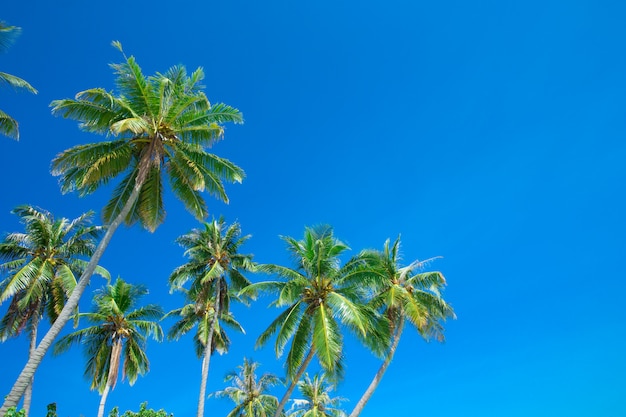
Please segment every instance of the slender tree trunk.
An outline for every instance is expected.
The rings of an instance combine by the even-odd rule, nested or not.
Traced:
[[[33,316],[31,324],[30,334],[29,349],[29,358],[33,355],[37,345],[37,329],[39,321],[39,315],[37,311]],[[31,408],[33,386],[34,378],[34,374],[29,383],[24,393],[23,405],[24,415],[25,417],[29,417],[30,406]]]
[[[104,415],[104,411],[105,405],[110,389],[110,385],[107,383],[103,392],[101,395],[101,399],[99,405],[98,413],[98,417],[103,417]]]
[[[363,395],[354,408],[349,417],[355,417],[359,416],[365,406],[375,391],[394,356],[402,334],[404,323],[404,317],[400,315],[394,334],[392,344],[388,353],[387,356]]]
[[[297,373],[294,377],[289,386],[286,392],[282,398],[275,413],[274,417],[280,417],[283,410],[298,382],[304,373],[306,369],[311,361],[314,355],[314,351],[312,347]]]
[[[129,198],[119,215],[112,221],[81,276],[61,312],[44,337],[35,351],[29,358],[27,363],[21,372],[0,409],[0,416],[4,416],[9,408],[17,405],[44,356],[62,329],[69,320],[78,304],[81,297],[88,285],[92,275],[111,239],[116,230],[123,222],[138,198],[145,177],[141,182],[139,177]]]
[[[202,372],[200,389],[197,413],[197,417],[204,417],[204,410],[206,394],[206,388],[208,377],[212,346],[212,342],[215,325],[219,316],[220,283],[217,282],[216,298],[213,317],[211,321],[210,328],[205,347],[202,365]]]
[[[116,338],[113,343],[109,360],[109,369],[106,384],[100,400],[98,411],[98,417],[103,417],[105,405],[109,392],[115,387],[117,380],[119,371],[121,354],[122,352],[122,339]]]

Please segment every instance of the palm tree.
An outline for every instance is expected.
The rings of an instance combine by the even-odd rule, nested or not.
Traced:
[[[343,399],[339,397],[331,397],[330,394],[334,387],[326,382],[324,373],[316,375],[312,379],[305,373],[304,379],[298,382],[298,388],[305,399],[298,399],[294,400],[293,405],[288,414],[291,417],[345,417],[346,413],[337,407]]]
[[[244,358],[244,364],[238,367],[238,371],[233,371],[226,376],[225,380],[233,385],[215,393],[214,394],[216,398],[229,398],[236,404],[235,408],[226,417],[267,417],[273,415],[278,405],[278,401],[276,397],[266,393],[270,388],[282,382],[278,377],[267,372],[257,379],[256,371],[259,365],[258,363]]]
[[[203,229],[195,229],[177,239],[178,243],[185,248],[189,262],[175,269],[169,279],[172,290],[181,289],[186,282],[191,281],[191,288],[187,293],[187,299],[191,302],[186,306],[167,315],[177,314],[183,318],[170,331],[169,337],[176,339],[197,325],[196,340],[202,354],[202,372],[197,417],[203,417],[207,382],[211,355],[217,346],[223,345],[225,334],[215,329],[220,330],[219,321],[233,325],[237,328],[238,324],[229,313],[230,296],[250,284],[241,272],[253,269],[252,256],[238,253],[239,248],[250,236],[241,236],[241,228],[237,222],[227,226],[223,218],[202,224]],[[215,340],[214,335],[218,336],[220,344]]]
[[[199,68],[188,76],[184,67],[176,66],[166,72],[149,77],[144,76],[134,58],[124,56],[125,62],[113,65],[117,78],[118,95],[99,88],[84,91],[77,94],[76,98],[53,101],[53,114],[78,120],[83,130],[118,137],[111,141],[77,146],[59,154],[53,161],[53,174],[60,176],[62,192],[77,190],[81,196],[89,194],[119,175],[125,176],[113,192],[113,197],[104,210],[104,218],[108,226],[106,232],[58,318],[40,343],[35,353],[23,369],[0,409],[0,415],[17,403],[39,363],[63,327],[69,320],[101,257],[118,227],[124,222],[131,224],[137,221],[150,230],[154,230],[164,219],[162,175],[167,172],[174,193],[196,217],[201,218],[207,214],[206,204],[201,194],[204,189],[223,201],[228,202],[223,182],[242,182],[244,172],[229,161],[205,151],[205,147],[212,144],[223,136],[222,122],[242,123],[242,116],[238,110],[223,104],[210,105],[200,83],[204,72]],[[113,43],[121,50],[121,44]]]
[[[382,309],[390,327],[391,344],[384,360],[369,386],[351,413],[349,417],[357,417],[361,412],[379,384],[395,353],[407,320],[414,325],[421,336],[427,340],[433,337],[442,343],[444,339],[442,322],[448,318],[456,318],[452,307],[443,300],[441,292],[447,283],[440,272],[420,272],[428,261],[415,261],[404,267],[399,267],[400,257],[400,238],[391,245],[389,239],[385,242],[383,251],[368,250],[361,253],[360,257],[366,264],[365,268],[374,278],[372,305],[377,309]]]
[[[286,360],[286,372],[290,384],[277,409],[275,416],[279,417],[296,384],[315,355],[323,369],[334,378],[340,378],[342,371],[342,336],[339,324],[345,324],[363,339],[370,332],[376,331],[377,324],[375,313],[364,304],[362,296],[363,286],[356,285],[352,261],[341,269],[339,258],[348,248],[344,243],[335,238],[331,227],[325,225],[316,227],[306,227],[303,240],[299,241],[291,237],[283,237],[297,265],[296,269],[270,264],[257,266],[260,271],[277,275],[284,280],[255,283],[243,290],[243,294],[253,294],[257,291],[268,291],[279,295],[272,305],[279,307],[287,306],[286,310],[281,313],[258,338],[257,347],[263,346],[273,334],[276,334],[275,351],[279,357],[283,354],[286,344],[292,340]]]
[[[39,323],[45,314],[51,323],[55,321],[76,284],[76,276],[84,270],[86,263],[81,257],[91,256],[95,248],[95,242],[102,232],[102,227],[90,225],[93,212],[86,213],[71,221],[65,218],[55,219],[50,212],[30,206],[20,206],[11,211],[19,216],[25,228],[25,233],[9,233],[0,244],[0,271],[7,271],[9,276],[0,283],[0,303],[11,300],[5,316],[0,320],[0,340],[4,341],[10,337],[18,336],[25,328],[29,334],[29,357],[33,355],[37,344],[37,332]],[[23,410],[28,417],[32,395],[32,377],[24,394]],[[108,271],[98,266],[96,272],[108,278]]]
[[[21,28],[14,26],[7,26],[4,22],[0,22],[0,51],[5,51],[10,46],[21,31]],[[0,134],[16,139],[19,139],[19,133],[17,121],[7,114],[0,110]],[[36,94],[37,90],[32,87],[28,82],[16,76],[4,72],[0,72],[0,83],[5,83],[15,88],[22,88],[32,93]]]
[[[109,391],[115,387],[121,366],[123,375],[132,386],[139,375],[145,374],[149,368],[149,362],[145,352],[146,338],[151,336],[158,341],[162,340],[162,330],[157,322],[163,315],[161,307],[155,304],[135,308],[139,299],[149,292],[144,286],[128,284],[119,277],[113,285],[108,285],[94,295],[94,310],[90,313],[82,313],[78,315],[94,325],[63,336],[54,347],[54,354],[65,352],[72,344],[81,343],[84,347],[87,360],[85,375],[91,378],[91,389],[98,389],[101,395],[97,417],[103,417],[105,404]]]

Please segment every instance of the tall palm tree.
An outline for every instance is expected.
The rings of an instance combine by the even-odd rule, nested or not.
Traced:
[[[235,408],[226,417],[267,417],[273,415],[278,405],[278,400],[275,396],[265,393],[272,387],[281,383],[281,380],[276,376],[267,372],[257,379],[256,371],[259,365],[259,363],[244,358],[244,364],[238,367],[238,371],[234,371],[226,375],[225,381],[229,382],[233,385],[213,394],[218,398],[229,398],[236,404]]]
[[[305,399],[298,399],[294,400],[293,405],[288,414],[291,417],[345,417],[346,413],[337,407],[344,400],[339,397],[331,397],[330,393],[335,388],[326,382],[326,378],[323,373],[314,376],[312,380],[306,373],[304,379],[298,382],[298,388]]]
[[[388,320],[390,328],[391,341],[389,349],[384,360],[369,386],[349,416],[356,417],[360,414],[377,387],[393,358],[400,340],[406,320],[412,324],[424,339],[434,338],[440,342],[444,341],[442,322],[448,318],[456,318],[452,308],[443,298],[441,293],[446,284],[444,277],[440,272],[421,272],[428,261],[415,261],[404,267],[400,267],[400,237],[391,245],[389,239],[385,242],[383,251],[370,250],[364,251],[360,254],[360,258],[365,262],[365,268],[374,278],[372,305],[377,309],[381,309]]]
[[[257,291],[267,291],[278,295],[273,305],[277,307],[287,307],[258,338],[256,346],[262,346],[276,333],[275,352],[280,358],[286,346],[290,339],[291,343],[286,360],[286,373],[290,383],[274,415],[279,416],[296,385],[315,355],[323,368],[332,378],[340,378],[342,371],[342,349],[343,345],[340,323],[346,325],[362,338],[371,332],[376,331],[376,316],[365,304],[362,297],[363,286],[357,285],[350,262],[341,269],[339,256],[350,248],[342,242],[335,238],[331,226],[322,226],[305,228],[304,239],[299,241],[291,237],[283,237],[296,264],[296,269],[273,264],[259,265],[258,270],[279,276],[283,281],[268,281],[253,284],[243,290],[243,294],[253,294]]]
[[[102,231],[102,227],[90,225],[93,212],[86,213],[71,221],[65,218],[55,219],[50,212],[30,206],[20,206],[11,211],[19,217],[25,228],[25,233],[9,233],[0,244],[0,271],[8,272],[8,277],[0,283],[0,304],[11,300],[5,316],[0,320],[0,340],[5,341],[8,337],[18,336],[25,328],[29,334],[29,357],[33,355],[37,344],[37,331],[40,320],[45,316],[54,323],[76,284],[76,275],[80,275],[86,265],[84,258],[92,255],[96,245],[96,241]],[[28,417],[32,395],[32,377],[24,394],[23,410]],[[97,272],[108,278],[108,271],[98,266]]]
[[[195,229],[177,239],[178,243],[186,249],[185,253],[190,261],[175,269],[169,279],[172,290],[181,289],[186,282],[191,281],[191,288],[187,293],[187,298],[192,302],[187,306],[168,314],[179,314],[182,318],[171,330],[170,337],[177,339],[197,324],[196,339],[202,351],[202,372],[197,417],[203,417],[207,383],[211,354],[217,345],[214,339],[214,333],[223,340],[222,332],[218,332],[220,319],[227,324],[234,324],[233,320],[224,320],[233,316],[229,314],[230,295],[251,284],[242,272],[252,270],[252,255],[239,254],[239,248],[250,236],[241,236],[241,227],[237,222],[227,226],[223,218],[203,223],[203,229]]]
[[[9,48],[21,31],[21,28],[14,26],[7,26],[4,22],[0,22],[0,52],[2,52]],[[19,140],[18,122],[0,109],[0,134]],[[5,83],[15,88],[22,88],[32,93],[36,94],[37,90],[31,86],[28,82],[16,76],[4,72],[0,72],[0,83]]]
[[[94,296],[94,312],[78,314],[94,325],[64,336],[56,344],[54,350],[55,354],[65,352],[71,345],[81,343],[84,347],[87,360],[85,375],[91,378],[91,389],[98,389],[101,395],[97,417],[103,417],[106,400],[109,392],[116,385],[120,368],[122,368],[122,374],[132,386],[139,375],[145,374],[149,368],[149,362],[145,352],[146,338],[151,336],[158,341],[162,340],[163,333],[157,321],[163,316],[162,308],[154,303],[136,309],[138,300],[149,292],[144,286],[128,284],[119,277],[113,285],[108,285]]]
[[[108,226],[106,232],[58,318],[40,343],[35,353],[23,369],[0,409],[0,416],[11,406],[17,404],[34,371],[58,334],[70,318],[96,267],[117,228],[124,222],[132,224],[138,221],[152,231],[164,220],[163,195],[163,175],[167,173],[174,193],[198,219],[207,215],[207,208],[201,192],[206,190],[224,202],[228,201],[223,182],[242,182],[244,172],[231,162],[205,151],[205,147],[211,145],[223,136],[222,122],[242,123],[242,116],[238,110],[223,104],[211,105],[203,91],[203,71],[199,68],[188,76],[183,66],[173,67],[164,73],[145,77],[134,58],[124,56],[124,63],[112,65],[116,74],[117,94],[97,88],[78,93],[75,99],[58,100],[52,103],[52,114],[78,120],[82,129],[91,132],[115,136],[115,140],[77,146],[59,154],[53,161],[53,173],[61,178],[62,192],[77,190],[81,196],[91,193],[120,174],[124,177],[113,193],[113,197],[104,210],[104,218]],[[115,41],[114,46],[121,50],[121,45]]]

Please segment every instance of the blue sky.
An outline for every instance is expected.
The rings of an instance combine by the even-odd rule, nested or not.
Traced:
[[[170,2],[84,2],[65,0],[54,2],[8,2],[0,19],[23,28],[22,37],[0,58],[1,70],[25,78],[40,91],[37,96],[0,88],[0,107],[20,121],[21,141],[0,140],[0,166],[3,188],[0,198],[0,232],[22,230],[10,209],[28,203],[52,211],[56,216],[75,217],[89,209],[101,210],[111,190],[101,190],[91,196],[61,195],[55,178],[49,174],[50,161],[62,149],[102,139],[79,131],[74,122],[52,117],[47,104],[91,87],[113,88],[113,76],[108,64],[122,59],[110,43],[118,39],[148,74],[182,63],[190,69],[205,67],[208,99],[237,107],[244,113],[245,125],[227,126],[225,139],[212,149],[246,169],[244,184],[228,187],[229,206],[208,199],[211,214],[242,223],[243,232],[254,235],[244,249],[260,262],[289,263],[279,235],[301,236],[305,225],[329,223],[353,251],[382,247],[384,240],[401,234],[405,261],[444,256],[431,265],[447,277],[446,299],[454,306],[459,319],[446,324],[447,343],[425,343],[411,330],[406,331],[393,364],[362,416],[617,416],[626,415],[624,277],[625,236],[626,74],[624,3],[615,1],[484,1],[290,2],[286,1]],[[161,302],[167,311],[177,306],[181,298],[169,295],[166,280],[172,270],[186,260],[173,240],[199,224],[169,195],[166,222],[154,234],[134,228],[118,231],[101,263],[113,274],[150,287],[146,302]],[[201,369],[189,337],[176,343],[148,344],[151,372],[131,387],[122,382],[110,395],[107,405],[136,410],[142,401],[184,417],[195,411]],[[84,358],[76,348],[61,357],[46,357],[35,378],[33,415],[43,414],[47,403],[56,401],[60,416],[95,415],[99,397],[82,377]],[[280,311],[266,308],[270,298],[263,298],[249,308],[234,309],[248,334],[234,337],[230,353],[212,360],[208,391],[223,389],[222,377],[249,356],[262,363],[262,370],[283,374],[271,348],[253,351],[254,340]],[[350,338],[346,338],[347,372],[337,394],[349,399],[347,410],[357,401],[380,363]],[[26,359],[26,340],[22,338],[0,344],[0,393],[6,394]],[[207,415],[225,415],[232,406],[226,400],[207,401]],[[94,277],[90,289],[100,288],[104,280]],[[91,299],[86,293],[81,306],[87,311]]]

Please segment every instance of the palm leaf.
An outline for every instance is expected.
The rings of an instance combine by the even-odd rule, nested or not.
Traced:
[[[0,110],[0,133],[11,138],[15,139],[19,139],[19,134],[18,125],[17,121],[7,114]]]
[[[21,88],[25,89],[30,92],[36,94],[37,90],[31,86],[28,82],[18,77],[4,72],[0,72],[0,83],[5,83],[15,88]]]

